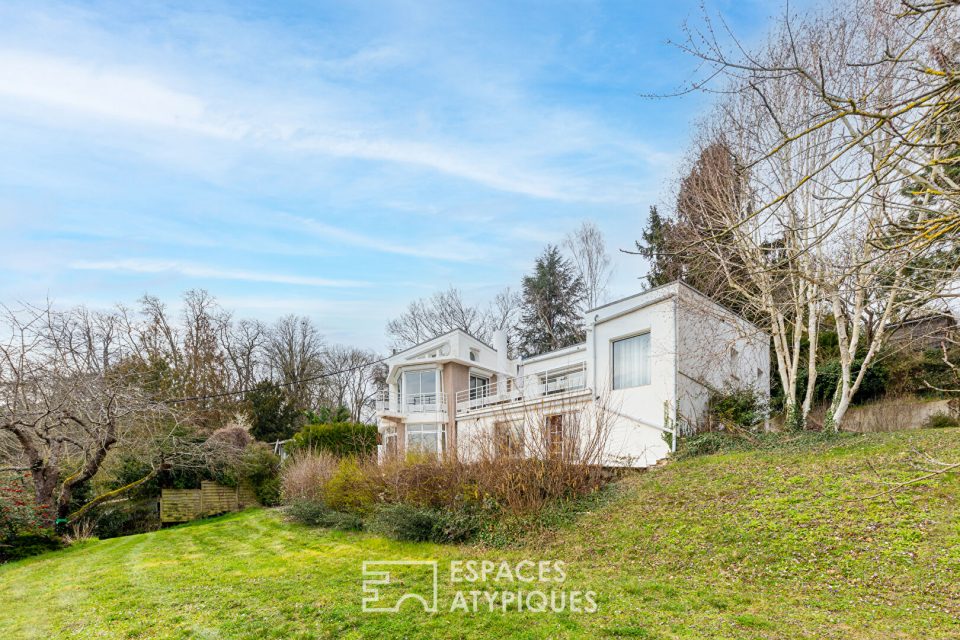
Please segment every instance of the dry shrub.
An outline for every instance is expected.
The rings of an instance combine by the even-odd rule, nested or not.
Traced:
[[[339,460],[329,452],[309,451],[296,452],[285,464],[281,472],[282,494],[284,503],[291,503],[304,500],[318,502],[322,501],[324,497],[324,489],[329,481],[337,471]]]
[[[311,501],[328,509],[369,517],[393,527],[398,519],[409,525],[425,522],[427,512],[431,513],[444,540],[464,539],[475,528],[477,516],[499,514],[521,515],[535,513],[554,502],[586,495],[600,488],[609,478],[602,465],[608,418],[602,410],[586,416],[581,407],[563,407],[564,423],[561,444],[549,435],[558,409],[555,401],[549,406],[550,414],[536,406],[523,416],[512,416],[518,426],[507,451],[495,437],[485,434],[472,444],[468,461],[453,456],[396,455],[381,459],[348,457],[338,460],[328,454],[316,452],[295,454],[282,471],[284,499],[288,504]],[[397,505],[405,505],[408,509],[392,509]]]
[[[457,509],[469,506],[507,511],[514,514],[531,513],[539,510],[552,501],[580,496],[598,489],[606,479],[601,467],[574,463],[560,458],[548,458],[490,457],[464,463],[452,458],[396,460],[365,467],[364,472],[368,482],[375,484],[377,501],[390,504],[401,503],[426,508]]]
[[[368,464],[365,468],[365,473],[377,484],[377,501],[391,504],[396,503],[405,503],[416,506],[438,508],[459,505],[469,499],[469,480],[465,466],[454,458],[447,456],[439,458],[428,456],[409,455],[405,458],[397,456],[384,460],[379,464]]]
[[[551,444],[548,432],[551,424],[548,415],[555,415],[558,410],[554,404],[549,411],[536,405],[523,414],[511,416],[514,427],[508,452],[490,433],[483,434],[468,442],[471,453],[470,460],[460,460],[453,456],[434,457],[430,456],[396,456],[363,467],[365,476],[377,486],[377,501],[390,504],[403,503],[419,507],[439,509],[459,509],[465,507],[500,510],[515,514],[532,513],[557,500],[577,497],[599,489],[607,479],[602,460],[610,416],[602,409],[588,415],[574,407],[560,407],[565,419],[562,445]]]

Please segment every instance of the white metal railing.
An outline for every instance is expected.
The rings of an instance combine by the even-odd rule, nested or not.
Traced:
[[[379,412],[389,412],[404,415],[426,413],[432,413],[447,414],[447,397],[445,393],[440,392],[413,394],[403,394],[386,391],[379,392],[375,398],[375,409]]]
[[[497,405],[545,397],[586,388],[586,361],[572,365],[558,367],[520,377],[506,378],[488,382],[478,387],[457,392],[455,397],[457,414]]]

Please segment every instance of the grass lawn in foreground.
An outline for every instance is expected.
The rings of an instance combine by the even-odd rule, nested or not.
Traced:
[[[844,437],[833,442],[709,456],[674,463],[622,481],[611,499],[557,532],[530,538],[510,550],[392,542],[372,535],[316,530],[286,522],[278,511],[253,510],[147,534],[90,543],[0,567],[0,638],[573,638],[960,638],[960,479],[955,475],[929,479],[903,492],[866,501],[856,499],[876,492],[877,469],[887,481],[919,475],[910,465],[917,449],[946,460],[960,460],[960,429]],[[525,585],[488,582],[478,586],[449,583],[448,562],[454,559],[563,560],[569,573],[562,589],[596,591],[600,610],[594,614],[449,611],[455,589],[516,589]],[[407,602],[398,614],[361,612],[361,562],[385,559],[439,560],[439,613],[424,613],[418,603]]]

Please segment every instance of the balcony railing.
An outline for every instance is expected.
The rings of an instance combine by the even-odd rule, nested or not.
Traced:
[[[401,394],[382,391],[375,398],[375,409],[379,412],[386,412],[404,415],[430,413],[447,414],[447,397],[445,393],[441,392],[414,394]]]
[[[457,392],[456,397],[456,414],[460,414],[488,407],[547,397],[568,392],[586,389],[586,362],[570,366],[559,367],[521,377],[499,379],[477,387]]]

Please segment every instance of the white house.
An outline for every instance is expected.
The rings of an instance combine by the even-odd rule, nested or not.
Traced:
[[[564,447],[599,446],[602,450],[595,460],[606,466],[646,467],[668,455],[677,434],[703,421],[711,391],[750,387],[765,397],[769,388],[769,338],[763,331],[684,284],[675,282],[591,309],[585,313],[586,342],[519,361],[508,358],[505,333],[495,334],[493,346],[457,329],[388,357],[388,387],[376,400],[382,453],[412,451],[454,454],[469,460],[487,443],[498,453],[535,455],[564,451]]]

